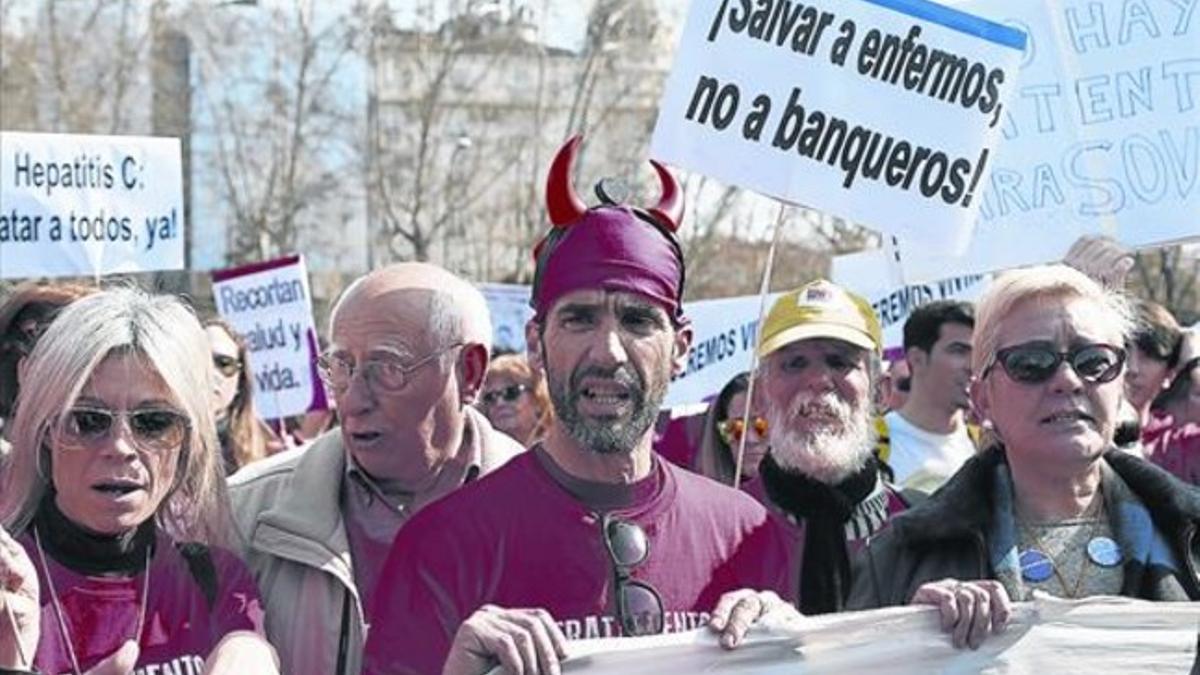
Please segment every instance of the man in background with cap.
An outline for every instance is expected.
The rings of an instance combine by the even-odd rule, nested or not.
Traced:
[[[534,317],[526,327],[530,362],[545,371],[556,415],[543,441],[499,471],[418,514],[397,537],[382,575],[372,611],[365,673],[409,673],[484,674],[498,663],[512,672],[557,672],[569,639],[637,635],[694,629],[714,620],[727,646],[735,645],[751,620],[780,600],[773,593],[729,593],[742,588],[782,588],[787,553],[779,531],[762,506],[748,496],[665,462],[651,452],[652,426],[672,375],[683,368],[692,333],[681,311],[684,262],[674,232],[683,213],[677,184],[664,167],[654,164],[664,188],[660,203],[650,210],[616,204],[598,189],[605,205],[588,210],[575,195],[567,178],[578,138],[561,149],[551,168],[547,189],[548,212],[554,227],[535,251]]]
[[[798,597],[797,607],[806,615],[842,610],[850,588],[850,558],[868,536],[884,527],[891,516],[907,507],[906,501],[884,481],[876,456],[872,405],[874,382],[880,371],[881,328],[873,310],[864,299],[822,279],[780,296],[764,320],[758,350],[760,359],[759,386],[765,402],[770,451],[760,466],[758,479],[746,485],[746,491],[759,496],[789,535],[791,548],[789,596]]]

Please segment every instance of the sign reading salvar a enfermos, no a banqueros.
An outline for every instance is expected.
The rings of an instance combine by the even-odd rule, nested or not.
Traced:
[[[180,143],[177,138],[0,132],[0,278],[83,276],[182,268],[184,263],[184,215]]]
[[[935,249],[954,250],[964,246],[974,221],[990,158],[998,141],[999,121],[1017,72],[1026,37],[1023,31],[924,0],[824,0],[814,4],[788,0],[693,0],[663,99],[652,143],[652,155],[658,159],[790,202],[816,208]]]

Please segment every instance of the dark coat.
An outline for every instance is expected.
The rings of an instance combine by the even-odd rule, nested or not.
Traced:
[[[1002,449],[991,449],[969,460],[942,488],[922,504],[893,519],[891,527],[870,540],[855,561],[853,581],[847,608],[853,610],[907,604],[919,586],[940,579],[978,580],[995,578],[989,558],[987,536],[992,518],[994,478],[997,464],[1006,460]],[[1177,585],[1193,600],[1200,599],[1200,546],[1195,535],[1200,522],[1200,491],[1142,459],[1115,450],[1105,454],[1105,460],[1147,510],[1156,529],[1165,536],[1181,569],[1174,575],[1168,570],[1143,570],[1139,560],[1126,561],[1121,595],[1151,600],[1172,597],[1163,584]]]

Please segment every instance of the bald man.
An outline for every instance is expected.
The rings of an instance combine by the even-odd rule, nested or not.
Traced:
[[[336,400],[342,426],[316,439],[312,445],[251,464],[231,478],[230,492],[247,562],[255,573],[266,608],[267,637],[279,651],[283,672],[301,675],[359,673],[365,635],[363,619],[381,566],[400,527],[420,508],[497,467],[522,450],[514,441],[499,433],[472,406],[487,372],[492,331],[486,304],[477,288],[439,267],[408,262],[377,270],[353,282],[337,303],[331,315],[331,347],[319,360],[319,373]]]

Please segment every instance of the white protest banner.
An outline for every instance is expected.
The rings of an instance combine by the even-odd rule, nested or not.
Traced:
[[[256,403],[260,415],[266,419],[275,419],[327,408],[327,400],[316,370],[319,348],[313,320],[308,276],[303,256],[294,255],[285,258],[212,272],[213,292],[217,310],[245,339],[249,353]]]
[[[860,673],[971,675],[982,673],[1188,673],[1195,660],[1200,607],[1196,603],[1147,601],[1103,596],[1071,601],[1040,594],[1034,601],[1016,603],[1005,631],[987,637],[978,649],[956,649],[940,626],[936,608],[911,606],[806,617],[794,623],[778,623],[767,629],[752,629],[741,646],[731,651],[718,646],[716,635],[708,629],[646,637],[593,639],[570,642],[562,672],[595,675],[661,675],[669,673],[705,673],[771,675],[856,675]]]
[[[883,331],[883,349],[885,358],[892,361],[903,357],[903,326],[913,310],[922,305],[939,300],[952,300],[976,302],[991,282],[990,275],[975,274],[951,277],[925,283],[896,283],[888,272],[889,263],[886,250],[876,249],[832,258],[831,278],[834,282],[864,297],[873,306]]]
[[[493,349],[497,351],[510,351],[524,354],[526,348],[525,335],[525,325],[534,314],[530,304],[531,287],[527,285],[485,283],[478,286],[487,303],[491,317],[493,336]]]
[[[753,351],[757,342],[757,329],[761,303],[760,296],[754,295],[685,303],[684,312],[691,322],[694,336],[685,371],[672,380],[663,407],[670,408],[685,404],[701,402],[717,394],[726,383],[740,372],[749,370]],[[779,293],[768,296],[766,308],[770,308]]]
[[[1023,31],[925,0],[840,0],[815,4],[781,0],[751,4],[748,0],[694,0],[661,104],[650,152],[655,158],[793,203],[819,209],[938,250],[956,250],[965,244],[979,204],[980,192],[1025,42]]]
[[[959,6],[988,13],[1029,32],[1029,41],[1017,88],[1006,107],[1000,127],[1004,139],[994,157],[992,173],[984,185],[974,240],[959,258],[930,254],[920,242],[900,241],[905,277],[913,280],[982,272],[1062,259],[1074,241],[1084,234],[1105,234],[1133,248],[1200,236],[1200,13],[1195,2],[1148,2],[1144,0],[1066,0],[1059,2],[1011,2],[1007,0],[974,0]]]
[[[180,142],[174,138],[0,132],[0,278],[82,276],[183,268],[184,261],[184,218]]]

